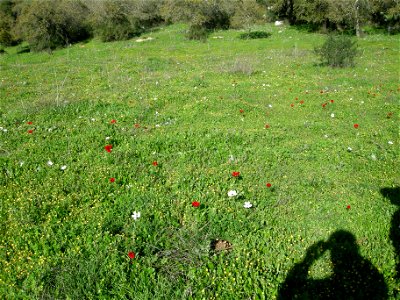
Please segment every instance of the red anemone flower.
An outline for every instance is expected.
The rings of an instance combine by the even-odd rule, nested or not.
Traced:
[[[113,118],[110,122],[111,124],[115,124],[117,121],[114,119]]]
[[[153,161],[152,164],[154,166],[158,166],[158,162],[157,161]]]
[[[26,123],[29,125],[32,125],[34,123],[30,121]]]
[[[240,172],[234,171],[232,173],[233,178],[234,177],[239,177],[240,176]]]
[[[242,109],[240,109],[240,113],[243,114],[244,112],[244,110]]]
[[[271,125],[267,124],[265,126],[266,129],[270,128],[270,126]]]
[[[199,207],[200,206],[200,202],[196,201],[193,201],[192,203],[192,207]]]
[[[111,178],[108,180],[112,183],[116,182],[115,181],[115,178]]]
[[[334,103],[334,100],[331,99],[330,102],[333,103]]]
[[[358,129],[359,125],[359,123],[358,125],[357,123],[353,125],[355,129]]]
[[[293,102],[292,104],[290,104],[291,107],[295,107],[294,106]]]
[[[112,150],[113,146],[111,145],[106,145],[104,148],[109,154]]]
[[[128,256],[130,259],[134,259],[135,257],[135,253],[131,251],[129,253],[128,251]]]
[[[31,134],[33,133],[33,130],[28,130],[28,133]]]
[[[135,128],[140,128],[140,124],[137,123],[135,124],[134,125]]]
[[[302,100],[301,99],[300,104],[304,104],[304,100]]]
[[[271,183],[267,183],[266,186],[269,188],[272,186]]]
[[[346,208],[348,210],[352,207],[349,205],[347,205]]]

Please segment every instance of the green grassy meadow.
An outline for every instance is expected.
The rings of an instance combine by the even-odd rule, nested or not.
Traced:
[[[303,260],[310,246],[320,241],[327,241],[334,232],[344,229],[355,237],[360,255],[369,261],[384,278],[389,300],[400,296],[400,283],[395,278],[396,253],[389,235],[393,215],[398,208],[382,195],[381,189],[399,187],[399,36],[371,35],[358,40],[360,53],[354,68],[334,69],[320,65],[312,50],[326,39],[324,35],[268,25],[259,28],[273,33],[268,39],[242,40],[238,38],[241,31],[228,30],[213,33],[206,43],[185,40],[183,25],[172,25],[147,34],[152,40],[139,43],[134,40],[106,43],[94,40],[49,53],[17,53],[17,48],[6,48],[7,54],[0,56],[0,195],[1,207],[0,294],[2,299],[276,299],[280,287],[295,264]],[[308,273],[310,278],[325,278],[333,274],[329,251],[315,261]],[[228,240],[233,249],[214,254],[210,250],[210,243],[216,239]],[[239,195],[229,198],[229,190],[235,190]],[[244,202],[251,202],[252,208],[244,208]],[[241,172],[239,177],[232,176],[232,172]],[[130,215],[141,212],[136,220]]]

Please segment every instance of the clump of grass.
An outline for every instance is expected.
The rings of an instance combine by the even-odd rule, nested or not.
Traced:
[[[339,68],[347,67],[351,67],[355,65],[355,59],[358,53],[357,44],[355,40],[349,36],[344,35],[340,35],[330,34],[327,38],[323,45],[319,48],[315,48],[314,51],[319,57],[323,65],[327,65],[331,67],[341,67]]]
[[[248,32],[240,34],[239,38],[242,39],[261,39],[270,37],[272,34],[268,32],[262,31],[251,31],[253,32]]]

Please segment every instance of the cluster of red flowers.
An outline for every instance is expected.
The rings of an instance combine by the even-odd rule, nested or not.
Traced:
[[[104,148],[109,154],[112,150],[113,146],[111,145],[106,145]]]

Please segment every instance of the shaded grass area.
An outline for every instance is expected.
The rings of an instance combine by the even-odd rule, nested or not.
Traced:
[[[47,54],[9,54],[1,57],[0,92],[1,131],[0,158],[2,167],[0,181],[2,246],[1,251],[1,293],[9,298],[55,297],[88,298],[94,297],[226,299],[256,297],[276,298],[295,267],[306,259],[312,245],[345,230],[350,250],[357,248],[357,261],[364,261],[383,277],[389,299],[398,296],[399,285],[396,281],[396,251],[392,244],[391,222],[397,208],[380,190],[399,187],[398,174],[398,44],[395,37],[376,35],[358,41],[363,53],[354,68],[340,70],[317,66],[311,49],[323,42],[322,35],[301,33],[291,29],[261,28],[273,33],[268,39],[243,41],[237,38],[238,31],[217,32],[219,39],[210,38],[207,43],[184,40],[183,26],[172,26],[151,34],[154,40],[143,43],[131,41],[104,44],[94,41]],[[335,247],[327,242],[330,250],[310,264],[310,279],[324,279],[335,273],[332,265]],[[213,239],[227,239],[233,246],[231,251],[211,256],[209,246]],[[228,198],[228,190],[240,191],[240,197]],[[135,211],[141,211],[141,217],[135,221],[130,216]],[[243,207],[245,200],[254,204],[250,210]],[[111,153],[105,152],[104,145],[113,145]],[[232,178],[232,171],[240,171],[240,178]],[[126,255],[133,250],[137,256],[132,260]],[[202,205],[196,209],[190,204],[198,200]]]

